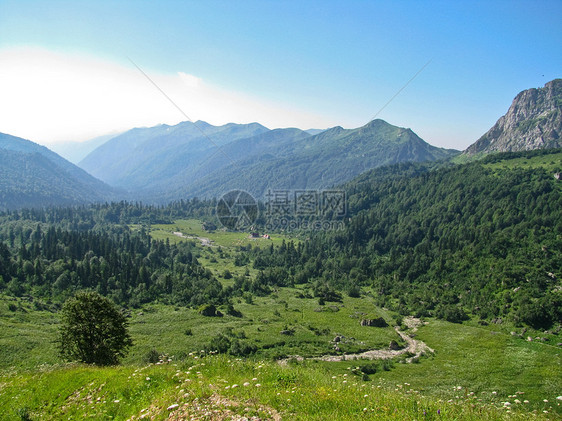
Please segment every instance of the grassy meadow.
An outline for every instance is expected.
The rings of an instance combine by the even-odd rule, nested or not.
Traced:
[[[189,309],[163,305],[152,305],[131,311],[130,328],[135,343],[121,367],[98,368],[64,363],[57,356],[55,343],[57,320],[56,312],[35,309],[36,303],[4,297],[0,300],[1,335],[0,372],[0,419],[81,419],[87,416],[99,419],[130,419],[147,411],[158,420],[168,418],[168,406],[178,403],[181,411],[215,410],[229,414],[253,414],[270,419],[280,416],[284,419],[370,419],[485,419],[524,418],[537,415],[554,420],[562,414],[557,398],[562,384],[562,350],[540,342],[527,342],[493,326],[479,327],[430,319],[414,335],[434,349],[436,354],[423,357],[413,364],[394,362],[390,368],[364,375],[355,369],[369,363],[363,360],[332,362],[308,360],[281,365],[272,359],[295,354],[310,356],[333,352],[331,341],[336,334],[355,339],[339,346],[349,352],[372,348],[386,348],[390,340],[399,338],[392,328],[360,327],[357,315],[363,313],[368,317],[382,316],[391,321],[389,313],[370,304],[368,298],[346,298],[337,311],[313,311],[320,307],[314,299],[295,298],[302,291],[284,287],[271,297],[256,298],[252,305],[243,301],[234,305],[244,316],[204,317]],[[205,355],[200,352],[214,335],[227,331],[257,345],[258,352],[244,360],[230,356]],[[146,356],[155,348],[166,364],[147,364]],[[279,333],[286,328],[294,330],[294,336]]]
[[[219,228],[212,231],[203,230],[201,221],[194,219],[189,219],[185,220],[178,220],[171,224],[157,224],[151,225],[150,232],[151,236],[155,239],[162,240],[168,240],[172,243],[186,240],[173,232],[180,232],[187,237],[195,237],[208,238],[213,246],[229,247],[244,246],[250,245],[255,246],[268,246],[272,244],[276,246],[281,244],[282,241],[297,240],[289,235],[272,234],[270,239],[258,238],[250,238],[249,232],[238,232],[230,231]],[[264,232],[260,232],[261,235],[268,234]],[[132,225],[133,228],[139,228],[135,225]]]
[[[355,420],[360,419],[409,420],[416,419],[473,420],[528,419],[529,415],[499,404],[482,403],[476,396],[462,395],[449,402],[424,395],[405,382],[393,389],[377,382],[363,382],[350,373],[328,375],[322,368],[308,365],[281,366],[271,362],[233,359],[225,356],[201,357],[195,354],[180,362],[172,361],[164,364],[102,368],[73,365],[30,372],[5,374],[2,378],[2,391],[0,395],[1,419],[152,419],[241,419],[245,417],[256,419],[324,420],[329,419]],[[534,419],[548,419],[549,415],[541,412],[531,417]]]
[[[496,169],[512,169],[516,168],[527,169],[534,169],[541,168],[550,172],[559,172],[562,168],[562,152],[559,152],[550,154],[534,156],[531,157],[527,156],[505,160],[493,163],[484,164],[485,167]]]
[[[135,343],[121,366],[100,368],[62,362],[58,356],[56,345],[58,318],[56,305],[26,298],[0,297],[0,420],[69,419],[237,419],[254,416],[260,419],[346,420],[367,419],[440,419],[447,420],[558,419],[562,414],[562,356],[562,347],[534,340],[530,342],[511,332],[518,329],[508,324],[481,326],[475,320],[459,324],[429,318],[416,332],[403,329],[436,351],[409,364],[398,358],[385,365],[350,359],[336,362],[307,359],[296,361],[292,356],[312,357],[330,354],[355,353],[373,349],[387,349],[391,341],[405,344],[394,328],[398,315],[375,305],[369,290],[363,290],[360,298],[344,297],[342,302],[320,305],[307,287],[278,289],[266,297],[234,297],[232,301],[238,316],[228,315],[226,307],[219,307],[224,317],[206,317],[189,308],[158,303],[130,309],[130,331]],[[198,260],[226,285],[233,281],[222,276],[227,268],[234,276],[255,276],[256,270],[249,265],[238,266],[233,263],[239,246],[255,245],[265,246],[291,240],[288,236],[272,235],[272,239],[250,239],[248,234],[222,231],[205,232],[197,220],[181,220],[171,224],[150,226],[150,232],[154,239],[196,242]],[[214,355],[202,352],[218,334],[256,346],[256,352],[244,359],[228,355]],[[360,326],[360,319],[383,317],[390,326],[382,328]],[[198,239],[181,238],[172,232],[211,239],[211,246],[202,245]],[[149,363],[149,355],[160,355],[161,363]],[[334,339],[337,335],[341,338],[336,351]],[[528,331],[533,337],[541,333]]]

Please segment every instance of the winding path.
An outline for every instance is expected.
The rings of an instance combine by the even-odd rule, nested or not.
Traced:
[[[406,359],[406,362],[410,363],[424,353],[434,353],[434,350],[422,341],[414,339],[407,334],[401,331],[399,327],[395,327],[395,331],[408,345],[400,350],[382,349],[371,350],[355,354],[333,355],[325,355],[317,357],[311,357],[306,359],[333,362],[357,359],[368,359],[372,360],[379,359],[390,359],[409,352],[414,355]],[[403,322],[411,329],[411,333],[415,333],[420,325],[424,324],[421,320],[411,317],[406,317]],[[302,362],[306,358],[299,356],[294,356],[279,361],[280,364],[286,364],[289,359],[295,359]]]
[[[212,241],[208,238],[204,237],[191,236],[187,236],[180,232],[173,232],[173,235],[175,235],[182,238],[189,239],[196,239],[200,241],[203,246],[210,246],[212,245]]]

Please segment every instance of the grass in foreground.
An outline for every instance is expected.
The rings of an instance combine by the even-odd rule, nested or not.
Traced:
[[[562,348],[538,342],[529,342],[499,331],[493,327],[482,328],[445,322],[432,319],[429,324],[420,328],[417,337],[436,350],[435,355],[419,364],[396,365],[394,369],[381,375],[385,384],[392,385],[408,383],[414,388],[446,400],[463,399],[466,395],[471,393],[484,401],[496,403],[510,402],[512,407],[517,407],[528,410],[545,411],[562,415],[562,401],[556,399],[562,392]]]
[[[403,388],[396,390],[390,390],[374,382],[366,383],[349,374],[331,376],[321,369],[310,364],[283,367],[271,362],[238,360],[222,356],[202,357],[195,355],[182,362],[156,365],[101,368],[73,365],[43,371],[6,374],[1,377],[0,419],[116,419],[230,419],[234,416],[256,416],[262,419],[319,420],[331,419],[348,420],[366,419],[401,420],[423,419],[461,420],[548,419],[549,414],[525,414],[511,408],[478,402],[477,396],[468,396],[448,402],[422,396],[418,390]]]
[[[393,369],[369,375],[370,383],[352,375],[351,369],[364,361],[323,362],[307,361],[304,365],[292,366],[286,373],[312,370],[313,376],[342,377],[346,373],[365,388],[375,384],[394,390],[418,390],[432,402],[465,402],[466,398],[475,399],[474,405],[487,404],[501,406],[508,401],[515,410],[561,415],[562,409],[556,397],[562,395],[562,348],[539,342],[529,342],[511,335],[508,327],[496,326],[479,327],[430,319],[428,325],[419,328],[415,336],[436,350],[435,355],[423,358],[416,364],[395,364]],[[336,334],[342,334],[360,341],[373,348],[388,347],[388,341],[397,336],[392,327],[382,328],[360,327],[357,313],[366,313],[368,317],[384,316],[389,321],[392,316],[370,303],[368,297],[357,299],[346,297],[337,312],[315,310],[320,307],[315,299],[295,298],[300,289],[282,289],[269,297],[256,297],[253,305],[242,301],[234,306],[245,315],[241,318],[226,316],[221,318],[200,316],[195,310],[172,306],[153,305],[132,311],[131,330],[135,343],[124,363],[125,367],[106,369],[79,368],[89,373],[109,373],[116,378],[118,372],[131,373],[143,363],[148,352],[153,349],[170,356],[183,368],[183,359],[190,360],[189,352],[199,352],[212,336],[229,328],[238,333],[244,332],[246,339],[261,348],[255,358],[266,360],[284,354],[316,355],[332,351],[329,343]],[[16,393],[18,386],[8,393],[5,388],[17,379],[41,378],[51,371],[47,366],[60,363],[54,343],[58,318],[56,313],[34,309],[35,303],[0,296],[0,368],[5,374],[0,380],[0,394]],[[286,325],[296,331],[292,337],[279,334]],[[18,308],[14,311],[8,310],[11,303]],[[20,406],[24,407],[27,400],[22,398]]]

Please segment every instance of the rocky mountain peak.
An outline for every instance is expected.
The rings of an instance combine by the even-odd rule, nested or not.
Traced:
[[[513,101],[507,113],[498,120],[494,126],[475,143],[468,148],[464,153],[470,155],[482,153],[516,151],[546,148],[555,148],[562,147],[562,79],[556,79],[549,82],[542,88],[535,88],[526,90],[518,94]]]

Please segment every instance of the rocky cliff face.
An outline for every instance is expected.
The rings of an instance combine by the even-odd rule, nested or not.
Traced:
[[[498,120],[494,126],[475,143],[468,147],[463,153],[469,155],[480,153],[517,151],[547,148],[557,148],[562,147],[562,79],[556,79],[546,84],[543,88],[525,90],[516,96],[507,113]]]

